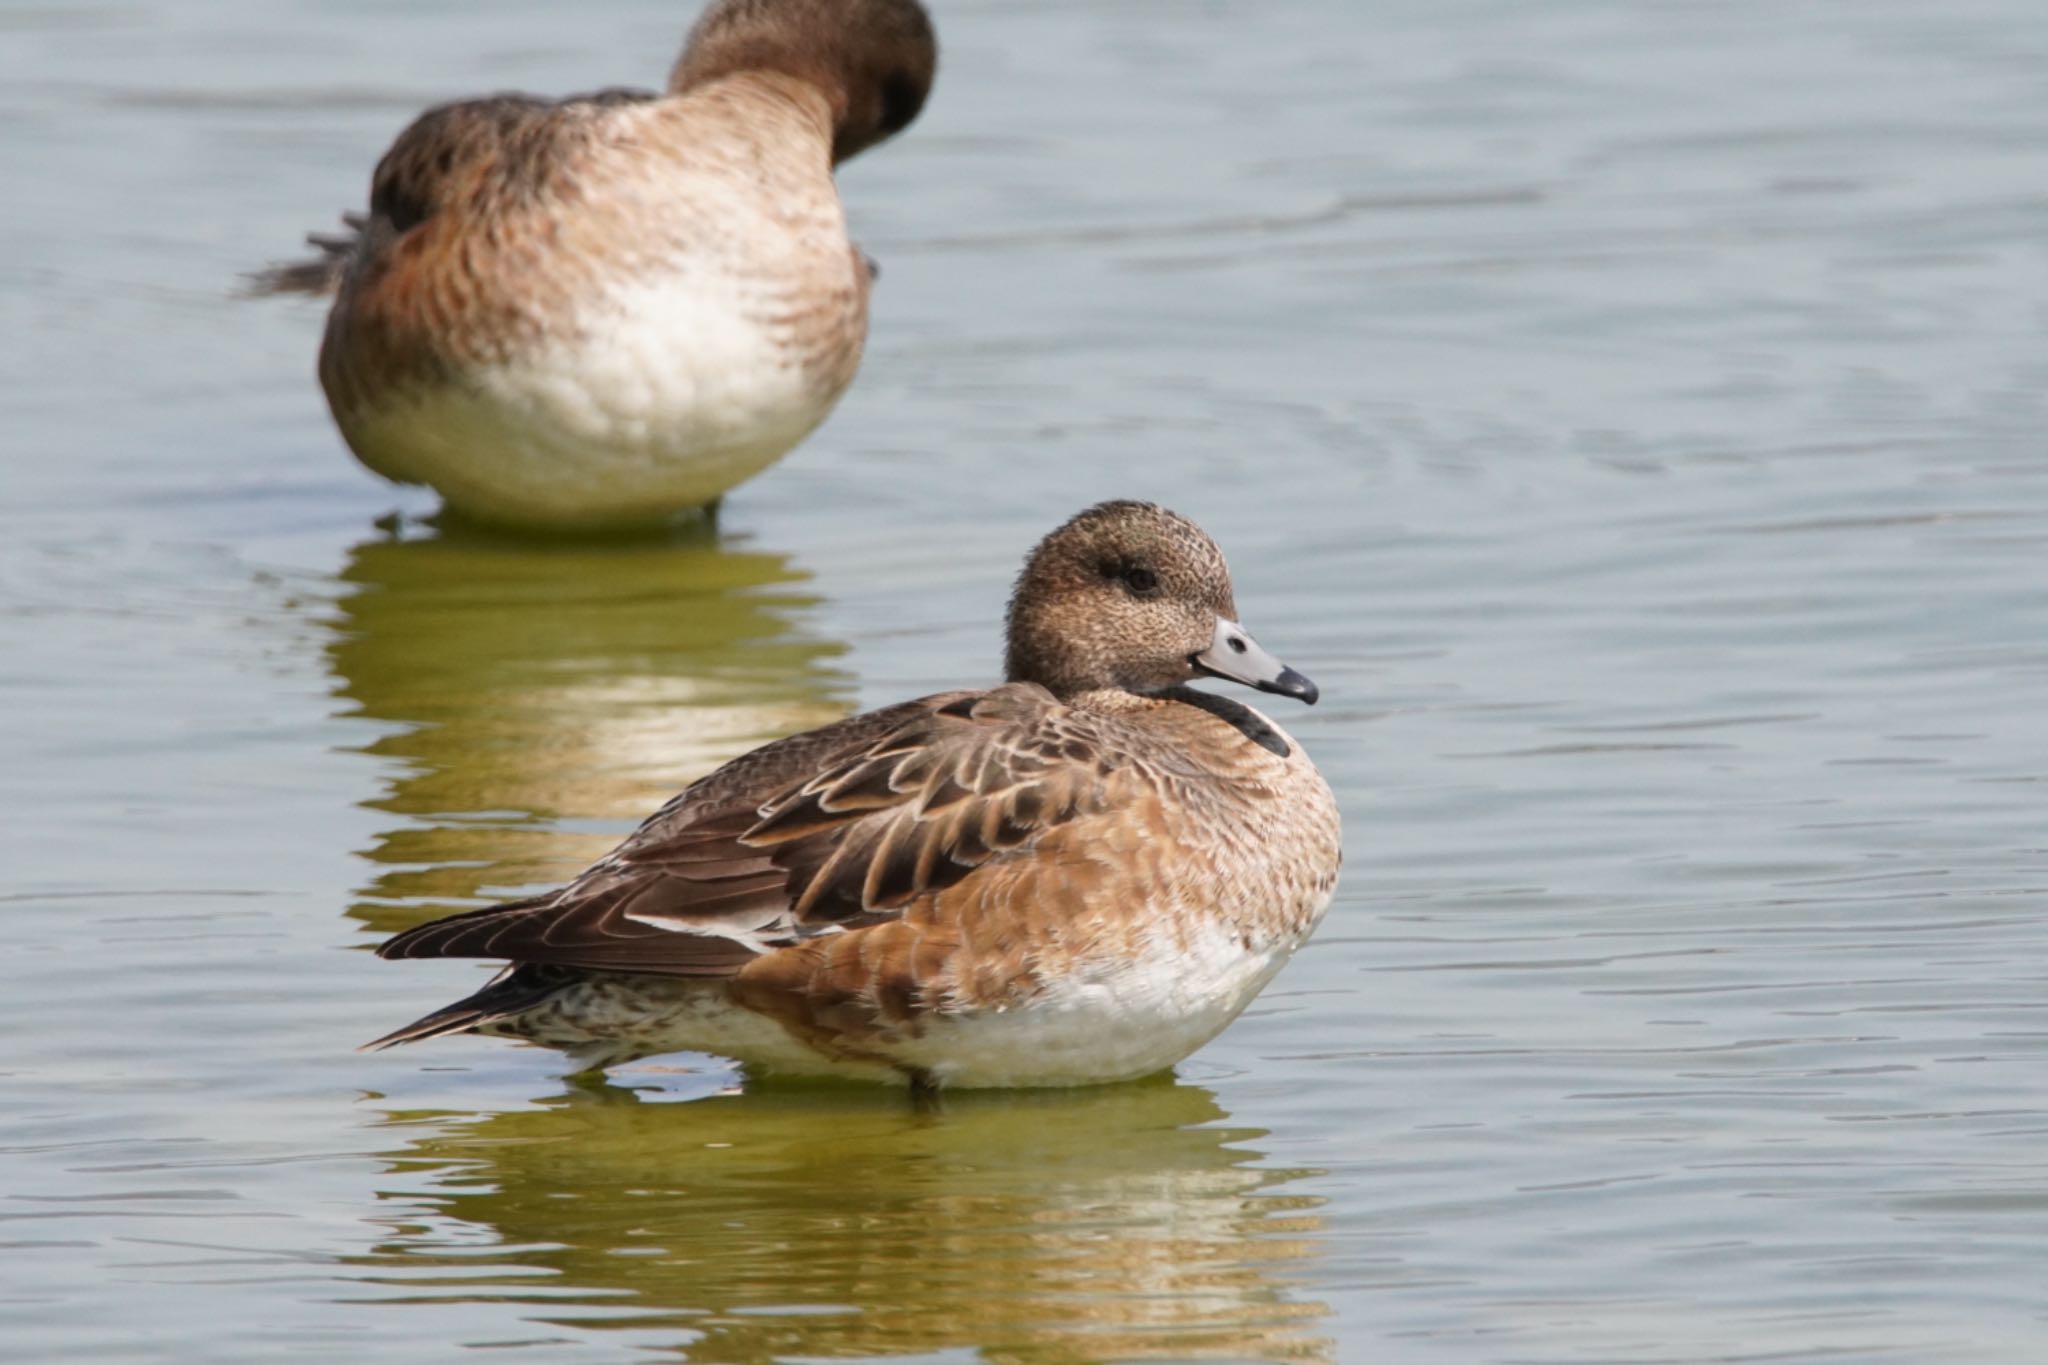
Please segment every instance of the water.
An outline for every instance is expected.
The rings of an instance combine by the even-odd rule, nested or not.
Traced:
[[[376,527],[432,500],[377,484],[342,455],[310,379],[317,311],[230,298],[233,282],[360,199],[371,160],[411,110],[452,92],[657,79],[688,5],[382,4],[77,2],[0,8],[0,469],[0,806],[9,951],[0,966],[0,1337],[20,1359],[779,1360],[2033,1361],[2048,1353],[2048,1052],[2047,678],[2048,358],[2048,19],[2024,0],[1717,5],[937,0],[946,64],[925,121],[843,177],[860,237],[885,268],[864,375],[819,438],[731,501],[720,533],[653,547],[537,548]],[[465,964],[380,964],[363,950],[389,929],[568,874],[680,783],[764,738],[878,702],[993,675],[999,603],[1024,547],[1062,516],[1105,494],[1157,496],[1209,525],[1232,555],[1247,624],[1324,687],[1323,705],[1282,715],[1332,779],[1348,818],[1346,879],[1325,931],[1246,1018],[1168,1081],[1067,1095],[965,1097],[930,1119],[858,1090],[737,1092],[717,1063],[677,1057],[571,1093],[550,1055],[472,1039],[364,1058],[348,1050],[475,980]]]

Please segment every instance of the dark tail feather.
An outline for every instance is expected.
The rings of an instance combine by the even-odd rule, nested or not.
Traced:
[[[379,1051],[405,1043],[470,1031],[481,1025],[513,1016],[537,1005],[568,983],[569,977],[559,970],[519,963],[508,968],[479,991],[359,1047],[358,1052]]]
[[[332,257],[279,264],[246,274],[242,291],[245,297],[263,297],[291,294],[325,297],[334,293],[338,289],[343,267],[337,259]]]
[[[310,233],[305,240],[320,253],[313,258],[275,265],[246,275],[245,294],[251,298],[282,294],[331,295],[337,291],[342,279],[362,244],[367,222],[363,214],[348,214],[343,217],[348,230],[344,233]]]

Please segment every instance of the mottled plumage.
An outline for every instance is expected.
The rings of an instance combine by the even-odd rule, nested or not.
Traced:
[[[990,690],[939,693],[766,745],[698,781],[565,889],[424,924],[384,944],[384,957],[506,957],[516,967],[479,993],[380,1040],[380,1045],[466,1029],[531,1039],[598,1066],[678,1048],[720,1052],[765,1070],[830,1072],[962,1085],[1064,1084],[1139,1076],[1175,1063],[1229,1022],[1313,929],[1334,890],[1340,851],[1337,810],[1328,788],[1296,744],[1251,708],[1180,685],[1202,671],[1313,700],[1314,688],[1242,635],[1221,556],[1193,524],[1145,503],[1112,503],[1090,510],[1046,539],[1027,566],[1011,610],[1010,682]]]
[[[832,173],[837,162],[905,127],[920,110],[936,67],[933,34],[918,0],[718,0],[696,24],[664,94],[614,89],[555,101],[511,93],[432,108],[403,132],[374,170],[367,213],[347,215],[348,234],[310,237],[322,256],[259,276],[259,289],[334,293],[318,371],[341,434],[366,466],[397,481],[432,485],[454,509],[481,519],[559,529],[650,522],[708,502],[785,453],[824,419],[857,372],[865,335],[871,268],[849,241]]]

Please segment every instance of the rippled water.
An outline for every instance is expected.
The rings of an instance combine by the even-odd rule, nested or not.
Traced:
[[[843,177],[862,241],[885,265],[866,372],[818,439],[730,501],[720,530],[650,547],[537,547],[378,525],[433,503],[360,474],[339,450],[310,377],[316,310],[232,299],[234,280],[359,200],[371,160],[412,109],[450,93],[656,80],[691,7],[637,0],[602,6],[81,1],[0,8],[0,469],[0,891],[10,947],[0,973],[0,1335],[20,1358],[290,1359],[811,1360],[2033,1361],[2048,1356],[2048,802],[2048,456],[2048,17],[2026,0],[1699,3],[936,2],[946,64],[926,119]],[[1345,882],[1325,931],[1248,1017],[1169,1080],[1074,1094],[963,1097],[934,1117],[857,1089],[735,1091],[717,1063],[678,1057],[572,1092],[550,1055],[472,1039],[364,1058],[348,1049],[473,981],[466,966],[374,962],[379,933],[572,871],[678,784],[760,740],[868,704],[993,675],[998,606],[1022,549],[1061,516],[1105,494],[1156,496],[1206,522],[1232,554],[1247,622],[1324,687],[1324,705],[1283,716],[1338,787],[1350,832]]]

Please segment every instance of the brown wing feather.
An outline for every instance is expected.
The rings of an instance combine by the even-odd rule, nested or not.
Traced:
[[[372,220],[399,234],[446,208],[473,200],[488,185],[542,194],[555,182],[562,139],[581,139],[589,115],[658,98],[653,91],[609,89],[555,100],[520,94],[503,94],[439,106],[423,113],[397,138],[373,172],[369,207]]]
[[[476,201],[489,184],[520,185],[547,184],[557,138],[574,134],[585,113],[658,98],[653,91],[609,89],[555,101],[522,94],[504,94],[446,104],[426,110],[400,133],[373,171],[367,213],[344,214],[345,233],[313,233],[306,240],[320,255],[268,268],[250,277],[250,293],[335,293],[351,267],[449,206]]]
[[[701,780],[662,809],[616,850],[559,892],[450,917],[402,933],[379,948],[382,957],[500,957],[522,962],[687,976],[730,976],[760,953],[825,934],[886,924],[919,898],[955,886],[1055,827],[1102,806],[1105,779],[1120,763],[1097,718],[1071,711],[1034,685],[1011,685],[985,693],[944,694],[865,715],[755,750]]]

